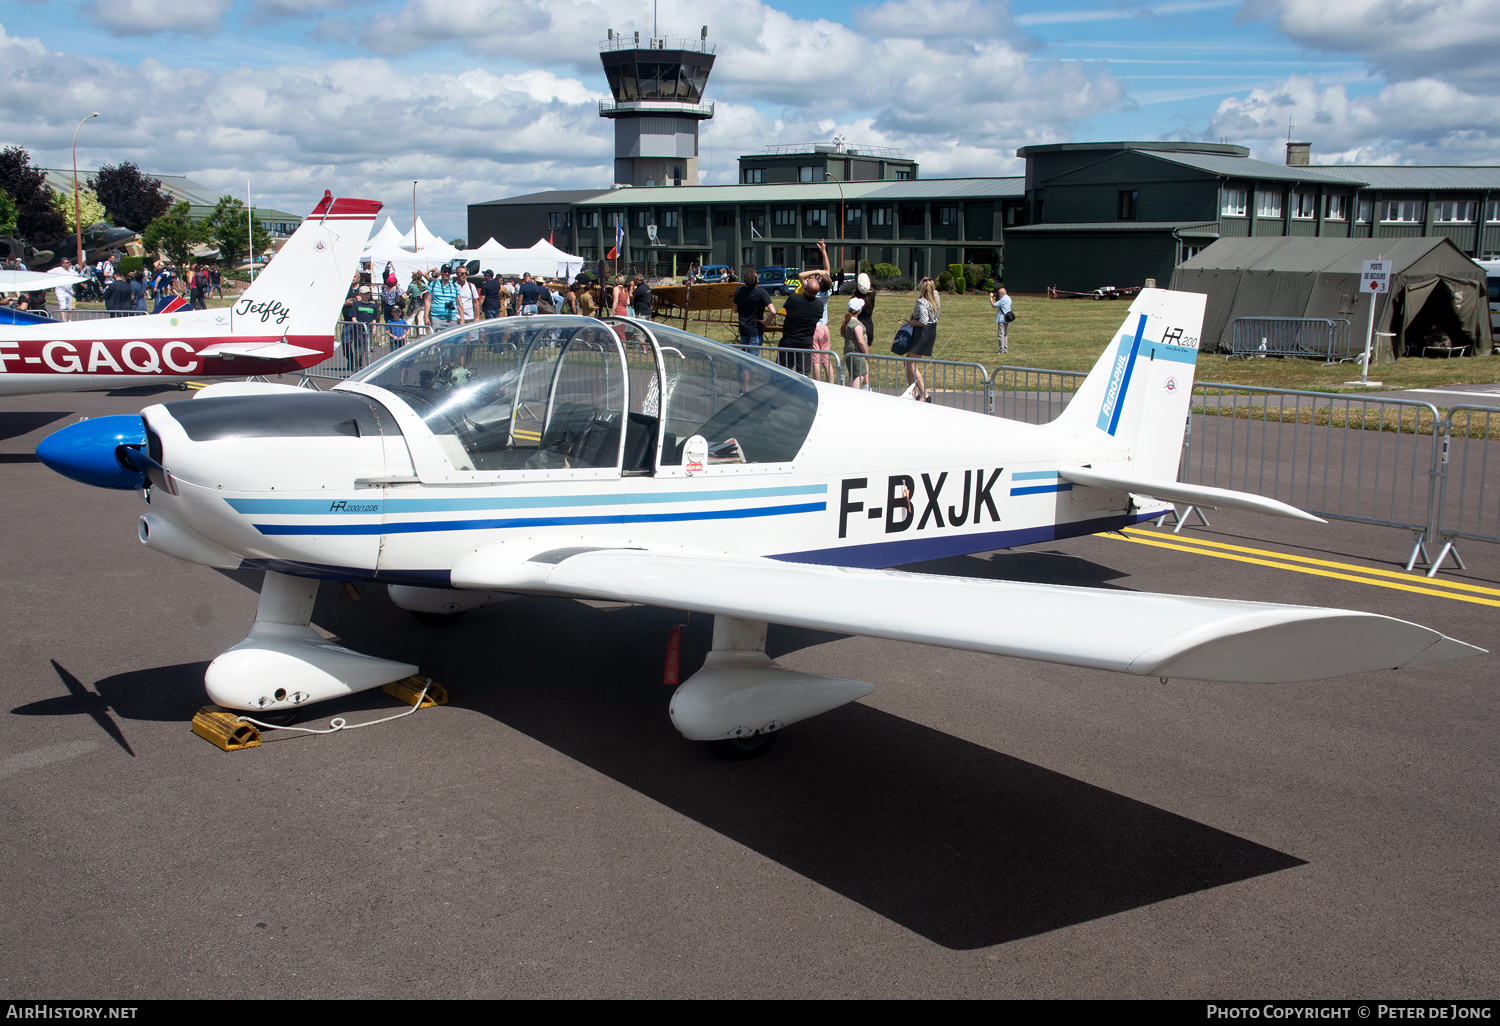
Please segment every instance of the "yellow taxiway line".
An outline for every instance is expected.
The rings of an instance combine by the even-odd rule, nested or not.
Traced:
[[[1500,607],[1500,589],[1458,582],[1413,577],[1404,573],[1195,538],[1160,534],[1138,528],[1127,528],[1109,536],[1119,540],[1252,564],[1489,606]]]

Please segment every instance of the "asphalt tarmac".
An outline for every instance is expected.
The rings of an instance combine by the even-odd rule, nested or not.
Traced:
[[[140,497],[88,488],[53,475],[29,456],[39,438],[85,413],[131,412],[165,397],[91,393],[0,399],[0,475],[8,508],[3,590],[5,693],[0,708],[0,800],[3,804],[0,989],[7,999],[198,997],[1494,997],[1500,990],[1500,883],[1495,656],[1310,684],[1261,686],[1154,680],[892,642],[772,627],[771,651],[789,667],[877,683],[869,699],[789,728],[765,758],[724,764],[671,729],[661,671],[668,630],[681,612],[531,597],[476,612],[454,627],[423,628],[367,585],[356,604],[325,584],[314,623],[358,650],[415,661],[449,689],[453,703],[394,722],[325,737],[272,733],[260,748],[226,755],[189,732],[208,660],[243,636],[253,618],[259,574],[221,573],[147,551],[134,537]],[[923,564],[928,572],[1344,606],[1407,618],[1500,651],[1500,552],[1475,542],[1462,549],[1469,570],[1441,575],[1470,589],[1422,585],[1417,577],[1297,572],[1247,549],[1397,572],[1411,542],[1403,532],[1344,523],[1319,526],[1221,512],[1182,531],[1195,551],[1151,545],[1152,529]],[[312,727],[338,714],[356,723],[404,709],[378,690],[321,707]],[[694,616],[685,634],[684,675],[701,662],[710,622]]]

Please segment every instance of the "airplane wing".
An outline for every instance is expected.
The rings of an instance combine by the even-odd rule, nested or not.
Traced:
[[[317,355],[319,351],[283,342],[224,342],[210,345],[197,353],[198,357],[230,356],[269,360],[280,360],[309,355]]]
[[[28,292],[67,286],[88,280],[83,276],[70,273],[66,274],[60,273],[6,270],[0,270],[0,292]]]
[[[494,541],[464,554],[451,569],[454,587],[629,601],[831,631],[894,639],[1151,676],[1259,683],[1303,681],[1390,668],[1403,668],[1480,654],[1484,651],[1416,624],[1359,611],[790,563],[766,558],[603,545],[560,545],[556,539]]]

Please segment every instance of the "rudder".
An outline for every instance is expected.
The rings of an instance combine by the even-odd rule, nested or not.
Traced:
[[[1132,303],[1124,322],[1064,411],[1050,426],[1106,450],[1099,464],[1128,463],[1132,477],[1169,481],[1176,478],[1195,370],[1206,299],[1205,294],[1144,288]]]

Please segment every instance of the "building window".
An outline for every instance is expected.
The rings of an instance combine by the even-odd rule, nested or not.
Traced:
[[[626,216],[624,211],[615,211],[607,214],[607,223],[610,228],[623,227],[626,223]]]
[[[905,169],[894,170],[894,180],[910,180],[912,171]]]
[[[809,227],[826,227],[827,223],[827,208],[809,208],[804,211],[805,225]]]
[[[1312,219],[1316,217],[1317,199],[1315,192],[1296,191],[1292,195],[1291,213],[1293,218],[1304,219]]]
[[[1442,223],[1472,223],[1477,205],[1475,201],[1439,201],[1434,203],[1434,221]]]
[[[638,264],[644,264],[646,259],[646,250],[643,248],[632,248],[630,251],[631,257],[631,261]]]
[[[715,226],[722,228],[733,228],[735,224],[735,215],[733,210],[717,210],[715,213]]]
[[[598,258],[598,251],[597,247],[591,246],[584,246],[579,248],[578,255],[586,261],[596,261]]]
[[[764,237],[764,232],[765,226],[764,215],[759,212],[745,214],[746,229],[752,237]]]
[[[1368,223],[1372,220],[1373,205],[1373,201],[1368,198],[1360,198],[1357,205],[1356,223]]]
[[[764,182],[764,169],[760,168],[751,168],[743,170],[743,182],[746,184],[760,184]]]
[[[597,211],[584,211],[579,213],[579,224],[580,228],[589,229],[597,229],[599,225],[599,215]]]
[[[1242,217],[1247,215],[1247,189],[1226,189],[1223,193],[1222,213],[1226,216],[1238,216]]]
[[[902,227],[921,227],[925,225],[926,213],[924,206],[902,206],[900,210],[901,222]]]
[[[658,212],[658,226],[665,228],[676,228],[678,225],[678,212],[675,210],[663,210]]]
[[[1118,220],[1135,220],[1137,216],[1139,194],[1138,190],[1118,191]]]
[[[1346,220],[1348,215],[1348,197],[1342,194],[1330,194],[1325,197],[1325,204],[1324,217],[1329,220]]]
[[[848,207],[845,212],[845,222],[847,226],[854,227],[859,227],[862,223],[862,209],[857,207]]]
[[[786,251],[785,247],[771,247],[771,264],[774,266],[785,266],[785,255]]]
[[[703,228],[706,224],[707,217],[706,211],[689,209],[683,212],[683,222],[685,227],[690,228]]]
[[[754,264],[754,250],[752,246],[742,247],[741,260],[742,265],[748,267]]]
[[[938,215],[939,223],[944,226],[957,226],[960,222],[960,209],[956,207],[943,206],[938,208]]]
[[[1423,219],[1423,200],[1390,200],[1382,201],[1380,207],[1380,221],[1388,223],[1420,223]]]
[[[1178,263],[1184,262],[1191,259],[1200,253],[1206,247],[1203,245],[1191,245],[1184,243],[1181,248],[1181,258]]]
[[[571,212],[549,212],[548,216],[550,228],[555,231],[571,228],[572,224]]]
[[[636,228],[645,228],[650,222],[650,210],[636,210],[634,213],[634,224]]]
[[[673,166],[673,176],[674,184],[680,186],[682,183],[684,175],[682,166]]]
[[[1257,217],[1280,218],[1282,214],[1282,201],[1283,197],[1281,191],[1257,191]]]
[[[1486,217],[1486,221],[1490,223],[1495,223],[1500,222],[1500,199],[1492,199],[1487,202]]]
[[[1004,222],[1007,227],[1013,227],[1023,223],[1023,207],[1013,204],[1005,206],[1004,218]]]
[[[779,227],[786,227],[795,226],[796,222],[796,210],[789,208],[777,208],[774,212],[774,224]]]
[[[822,180],[819,167],[815,166],[800,166],[798,169],[800,183],[814,183]]]
[[[892,208],[884,207],[871,208],[870,215],[871,213],[870,222],[871,226],[891,226],[892,222]]]

